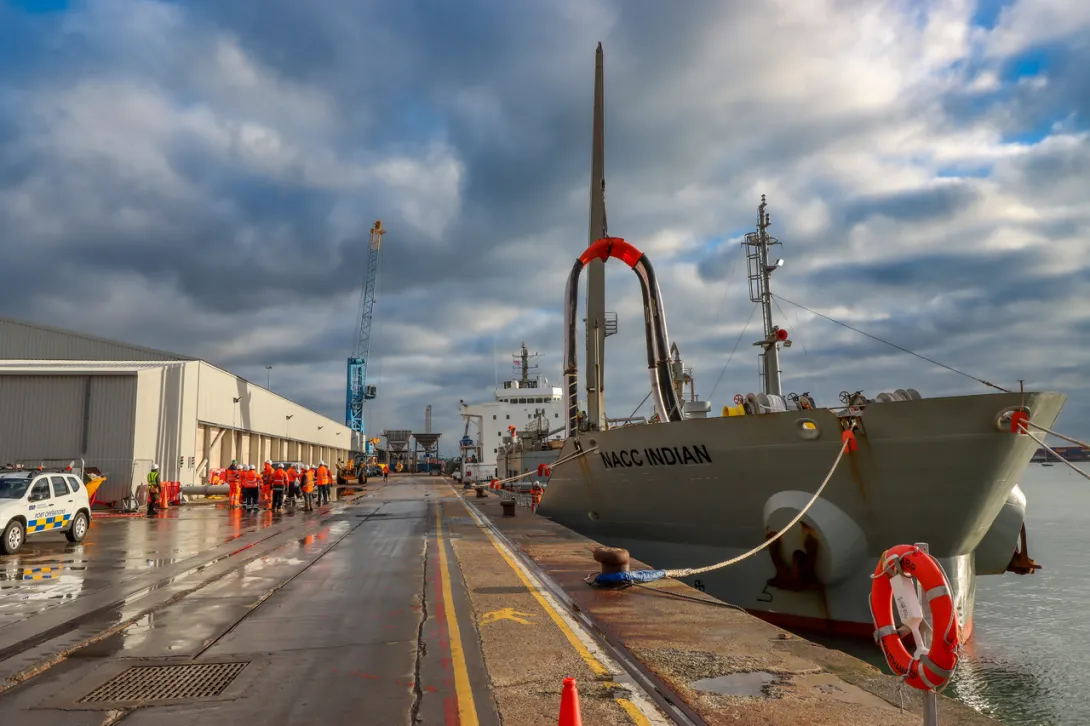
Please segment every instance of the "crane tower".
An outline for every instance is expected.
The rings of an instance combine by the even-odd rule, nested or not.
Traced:
[[[359,432],[369,453],[372,447],[364,436],[365,428],[363,410],[364,401],[374,399],[377,394],[376,386],[367,384],[366,377],[376,293],[378,270],[382,236],[385,232],[379,219],[371,228],[366,271],[359,310],[358,329],[354,353],[347,361],[347,383],[346,424],[353,432]]]

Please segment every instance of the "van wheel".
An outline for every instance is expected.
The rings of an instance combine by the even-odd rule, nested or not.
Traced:
[[[88,529],[88,522],[86,514],[79,512],[76,515],[70,527],[65,533],[68,541],[72,543],[80,543],[84,538]]]
[[[25,529],[21,522],[17,520],[13,520],[6,527],[0,540],[0,547],[4,554],[12,555],[17,553],[22,546],[25,540]]]

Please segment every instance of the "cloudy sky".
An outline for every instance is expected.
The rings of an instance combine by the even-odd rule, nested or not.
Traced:
[[[487,1],[272,0],[0,0],[0,269],[4,270],[3,314],[199,356],[260,383],[272,364],[273,389],[335,418],[343,419],[345,362],[353,347],[368,228],[379,217],[386,228],[369,379],[380,387],[368,428],[421,428],[427,403],[450,451],[460,431],[457,401],[487,399],[521,341],[542,353],[542,372],[560,382],[563,286],[573,260],[586,244],[594,49],[601,40],[606,52],[608,218],[611,232],[641,246],[659,270],[672,335],[716,411],[736,393],[758,389],[755,348],[760,316],[752,320],[739,237],[754,225],[760,194],[766,194],[785,263],[773,286],[782,296],[1002,386],[1056,389],[1070,396],[1059,427],[1075,435],[1090,434],[1090,305],[1090,4],[1082,0],[768,0],[761,3],[551,0]],[[797,343],[783,355],[784,386],[832,404],[840,390],[918,388],[925,396],[989,392],[984,386],[783,304],[776,316]],[[638,286],[628,269],[613,267],[607,273],[608,306],[621,320],[607,350],[608,415],[628,416],[647,392]]]

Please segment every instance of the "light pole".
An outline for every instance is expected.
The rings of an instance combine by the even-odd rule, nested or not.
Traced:
[[[290,458],[292,454],[291,455],[290,438],[290,419],[293,418],[293,415],[285,415],[286,424],[285,425],[285,442],[287,450],[286,456]]]
[[[271,371],[274,366],[266,365],[265,368],[267,372],[267,389],[271,391]]]

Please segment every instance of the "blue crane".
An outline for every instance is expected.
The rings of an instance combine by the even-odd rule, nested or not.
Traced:
[[[364,401],[374,399],[377,394],[377,387],[366,383],[367,364],[371,339],[371,331],[376,295],[376,289],[382,236],[385,232],[379,219],[371,228],[367,264],[367,269],[359,305],[358,330],[354,355],[347,360],[347,381],[346,424],[352,431],[360,433],[366,449],[369,454],[372,447],[363,436],[365,429],[363,410]]]

